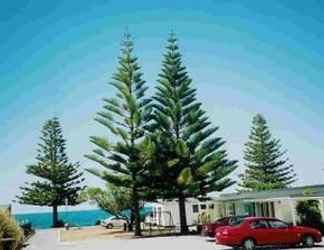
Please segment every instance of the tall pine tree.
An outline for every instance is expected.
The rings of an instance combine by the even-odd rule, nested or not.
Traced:
[[[280,140],[272,138],[272,136],[265,119],[262,115],[258,114],[253,119],[251,132],[249,137],[249,141],[245,144],[244,159],[246,162],[246,168],[245,173],[240,176],[241,180],[240,187],[246,190],[265,190],[277,188],[283,188],[288,186],[294,182],[296,178],[296,175],[293,169],[293,165],[289,163],[288,157],[285,157],[286,151],[281,149]]]
[[[155,109],[154,116],[155,122],[154,127],[157,152],[157,161],[160,165],[161,179],[165,185],[164,189],[160,187],[162,198],[177,198],[179,203],[181,233],[187,233],[187,229],[185,199],[191,197],[203,198],[209,193],[215,191],[220,191],[232,185],[233,181],[228,176],[236,167],[236,161],[229,160],[226,152],[223,147],[224,142],[221,138],[214,135],[218,128],[211,125],[205,111],[201,110],[201,103],[196,100],[196,89],[192,87],[192,81],[189,77],[183,64],[175,35],[171,34],[167,44],[161,71],[159,75],[158,84],[154,98],[154,105]]]
[[[151,181],[143,179],[144,167],[142,160],[142,154],[141,150],[144,139],[146,128],[149,124],[152,109],[150,105],[151,100],[145,97],[146,87],[140,71],[140,67],[137,62],[137,58],[133,54],[133,43],[129,34],[127,33],[122,44],[121,55],[119,58],[119,65],[111,83],[117,92],[115,97],[104,99],[103,111],[99,112],[96,121],[108,129],[112,136],[111,140],[105,137],[92,137],[91,141],[96,147],[92,154],[85,156],[106,169],[103,172],[96,169],[88,169],[88,171],[108,182],[116,186],[125,188],[131,192],[132,206],[132,215],[135,221],[135,236],[141,235],[139,207],[139,203],[143,198],[142,194],[145,190],[145,181]]]
[[[39,145],[38,153],[36,158],[37,162],[36,164],[27,166],[27,174],[37,177],[37,181],[31,183],[21,188],[22,192],[21,196],[17,196],[17,201],[22,204],[41,206],[48,206],[53,208],[53,227],[58,226],[58,207],[66,204],[66,200],[69,205],[77,205],[79,193],[83,188],[81,184],[83,180],[78,164],[70,163],[66,154],[66,142],[63,136],[60,124],[57,118],[53,118],[45,123],[42,130],[41,142]]]

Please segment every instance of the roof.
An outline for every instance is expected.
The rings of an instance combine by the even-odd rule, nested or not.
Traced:
[[[312,197],[323,197],[324,199],[324,185],[308,185],[310,186],[305,186],[295,187],[280,189],[276,189],[264,191],[242,192],[225,194],[221,194],[217,200],[226,201],[236,200],[263,199],[286,198]]]

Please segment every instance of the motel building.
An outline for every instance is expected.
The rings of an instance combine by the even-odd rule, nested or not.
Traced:
[[[186,213],[188,225],[196,225],[214,221],[219,218],[227,216],[236,216],[241,215],[258,216],[275,217],[289,223],[296,225],[299,219],[296,212],[296,206],[298,201],[313,200],[318,200],[321,213],[324,219],[324,185],[314,185],[310,186],[304,186],[281,189],[275,189],[270,191],[246,192],[223,194],[216,198],[206,201],[200,201],[196,199],[188,199],[186,202]],[[146,218],[146,223],[150,223],[159,226],[170,226],[179,227],[180,224],[178,202],[174,200],[172,201],[160,201],[151,204],[152,211],[151,215]]]

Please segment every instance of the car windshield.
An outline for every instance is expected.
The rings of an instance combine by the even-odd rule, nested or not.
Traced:
[[[239,225],[244,221],[245,217],[243,216],[237,216],[233,217],[230,219],[229,224],[231,226],[235,226]]]

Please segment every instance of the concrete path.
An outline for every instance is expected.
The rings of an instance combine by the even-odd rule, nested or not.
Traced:
[[[57,248],[58,244],[58,231],[53,229],[49,229],[51,230],[44,230],[36,231],[36,234],[29,239],[27,248],[25,249],[28,250],[56,250],[60,248]]]
[[[204,239],[198,236],[161,237],[140,239],[94,239],[70,243],[59,242],[58,235],[58,231],[52,229],[50,230],[45,230],[37,231],[35,235],[29,240],[29,245],[25,250],[103,250],[107,249],[114,250],[171,250],[175,249],[196,250],[229,250],[232,248],[217,245],[213,242],[208,242]],[[324,247],[320,246],[312,249],[316,250],[324,250]],[[291,250],[286,248],[285,250]]]

